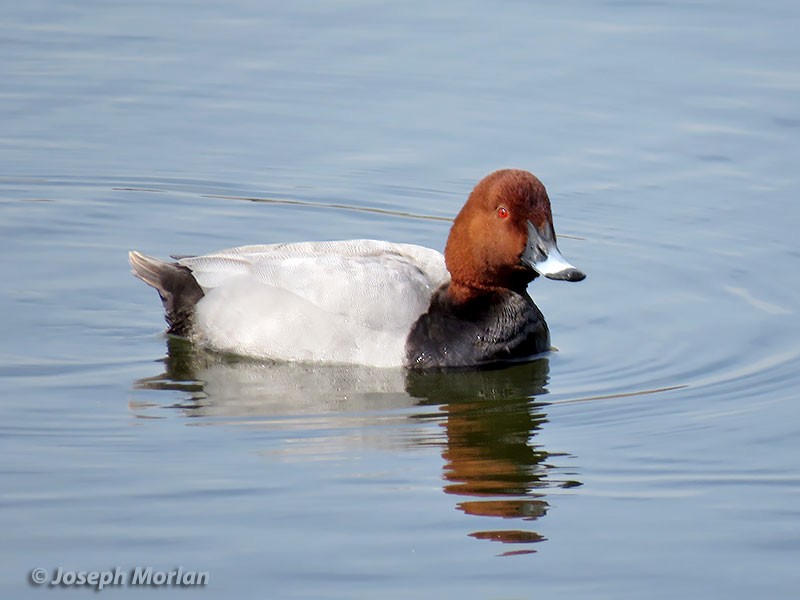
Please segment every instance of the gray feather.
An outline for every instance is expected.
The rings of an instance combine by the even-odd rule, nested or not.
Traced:
[[[129,260],[135,276],[157,290],[164,306],[166,320],[169,326],[168,333],[181,336],[188,336],[191,332],[194,317],[195,305],[205,294],[195,279],[190,269],[176,263],[167,262],[133,251],[129,255]]]

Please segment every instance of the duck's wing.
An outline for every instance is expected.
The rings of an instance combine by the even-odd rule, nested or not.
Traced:
[[[426,309],[433,291],[449,279],[442,255],[437,251],[419,246],[371,240],[352,240],[335,242],[309,242],[238,247],[202,256],[180,258],[178,264],[189,269],[207,296],[217,289],[231,291],[235,285],[237,296],[225,293],[227,302],[241,302],[242,309],[247,310],[248,287],[263,301],[265,290],[272,290],[283,305],[288,293],[306,301],[331,316],[350,320],[368,328],[380,330],[407,327]]]

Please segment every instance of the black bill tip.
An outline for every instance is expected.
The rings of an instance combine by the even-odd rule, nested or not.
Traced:
[[[570,268],[554,273],[545,275],[547,278],[555,280],[561,280],[573,282],[583,281],[586,277],[585,273],[575,268]]]

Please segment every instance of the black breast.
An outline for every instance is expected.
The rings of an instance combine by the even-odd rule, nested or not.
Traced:
[[[447,284],[434,293],[428,311],[419,317],[413,326],[406,342],[406,361],[409,368],[418,369],[475,366],[498,362],[523,359],[550,349],[549,332],[542,313],[526,293],[521,294],[508,290],[489,292],[462,303],[455,303],[447,296]]]

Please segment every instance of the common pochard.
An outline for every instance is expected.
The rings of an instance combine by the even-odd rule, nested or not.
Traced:
[[[134,251],[128,254],[135,275],[158,291],[163,303],[170,334],[187,337],[209,349],[273,360],[328,362],[417,369],[476,366],[527,359],[550,349],[549,331],[543,316],[527,292],[527,285],[540,274],[550,279],[580,281],[586,276],[566,261],[558,250],[548,195],[542,183],[528,171],[507,169],[493,172],[478,183],[452,225],[444,253],[416,245],[370,240],[253,245],[167,262]]]

